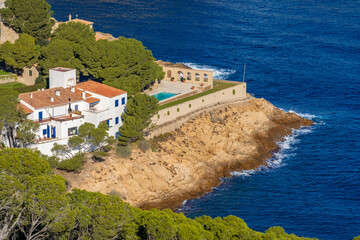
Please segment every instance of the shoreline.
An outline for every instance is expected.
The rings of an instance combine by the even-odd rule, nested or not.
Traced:
[[[293,129],[312,125],[313,121],[302,118],[294,113],[286,113],[265,100],[255,98],[250,101],[236,104],[231,104],[211,113],[201,113],[194,119],[189,120],[179,129],[175,131],[165,140],[159,142],[159,148],[155,153],[150,150],[144,153],[135,148],[129,159],[122,159],[116,156],[114,150],[103,163],[88,161],[80,173],[70,173],[57,170],[57,173],[66,178],[70,183],[72,188],[76,188],[108,194],[117,194],[133,206],[145,209],[157,208],[161,209],[168,208],[175,210],[182,206],[184,201],[202,196],[221,184],[221,177],[231,177],[231,172],[235,171],[255,169],[262,165],[266,165],[266,161],[279,149],[277,142],[282,140],[286,136],[291,134]]]

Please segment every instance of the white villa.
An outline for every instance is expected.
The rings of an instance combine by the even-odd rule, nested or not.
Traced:
[[[37,134],[37,143],[30,147],[40,150],[43,154],[52,155],[51,150],[54,143],[63,144],[67,144],[68,138],[77,134],[79,126],[86,122],[94,124],[96,127],[101,121],[106,121],[109,127],[109,135],[116,136],[122,123],[121,116],[125,109],[127,98],[127,92],[91,80],[77,84],[76,77],[76,70],[74,69],[57,67],[49,70],[49,89],[41,89],[34,92],[19,94],[20,102],[19,106],[25,111],[28,119],[40,124],[40,128]]]

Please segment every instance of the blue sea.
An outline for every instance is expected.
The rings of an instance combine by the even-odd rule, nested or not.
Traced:
[[[220,216],[235,215],[245,220],[249,227],[262,232],[272,226],[282,226],[287,232],[302,236],[335,240],[350,239],[360,234],[360,0],[324,0],[320,1],[298,0],[170,0],[47,0],[53,7],[55,18],[64,22],[70,15],[95,22],[95,30],[141,40],[157,59],[186,63],[194,67],[215,70],[215,77],[236,81],[242,81],[245,62],[248,91],[271,102],[276,106],[285,110],[295,112],[314,121],[314,126],[297,130],[278,143],[281,150],[268,160],[269,167],[262,167],[254,171],[234,172],[232,178],[224,179],[222,184],[211,192],[200,198],[186,201],[179,211],[192,218],[200,215]]]

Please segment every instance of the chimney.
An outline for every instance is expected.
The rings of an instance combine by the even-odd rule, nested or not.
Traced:
[[[69,21],[73,20],[72,19],[72,15],[70,13],[69,15]]]
[[[86,96],[86,92],[84,90],[82,93],[82,97],[84,100]]]
[[[56,90],[56,92],[55,90],[56,96],[60,96],[60,90]]]
[[[33,98],[33,93],[30,93],[30,98]]]
[[[52,101],[50,102],[54,102],[54,98],[52,96],[50,100]]]
[[[75,93],[73,92],[75,92],[75,87],[71,87],[71,92]]]

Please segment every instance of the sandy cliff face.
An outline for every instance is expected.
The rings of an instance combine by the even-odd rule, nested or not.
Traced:
[[[293,113],[287,113],[276,108],[264,99],[253,99],[251,101],[227,107],[209,114],[203,114],[186,123],[167,140],[159,143],[159,150],[155,152],[149,151],[145,153],[135,149],[129,159],[118,158],[114,153],[103,162],[97,163],[89,161],[82,172],[78,174],[58,172],[68,179],[72,187],[105,193],[116,192],[132,205],[146,209],[154,207],[163,208],[174,208],[180,205],[186,199],[197,197],[209,191],[220,183],[220,177],[228,177],[230,172],[235,170],[256,168],[260,165],[265,164],[265,160],[271,156],[270,152],[277,148],[276,141],[291,133],[292,128],[299,128],[300,126],[311,125],[312,121],[304,119]]]

